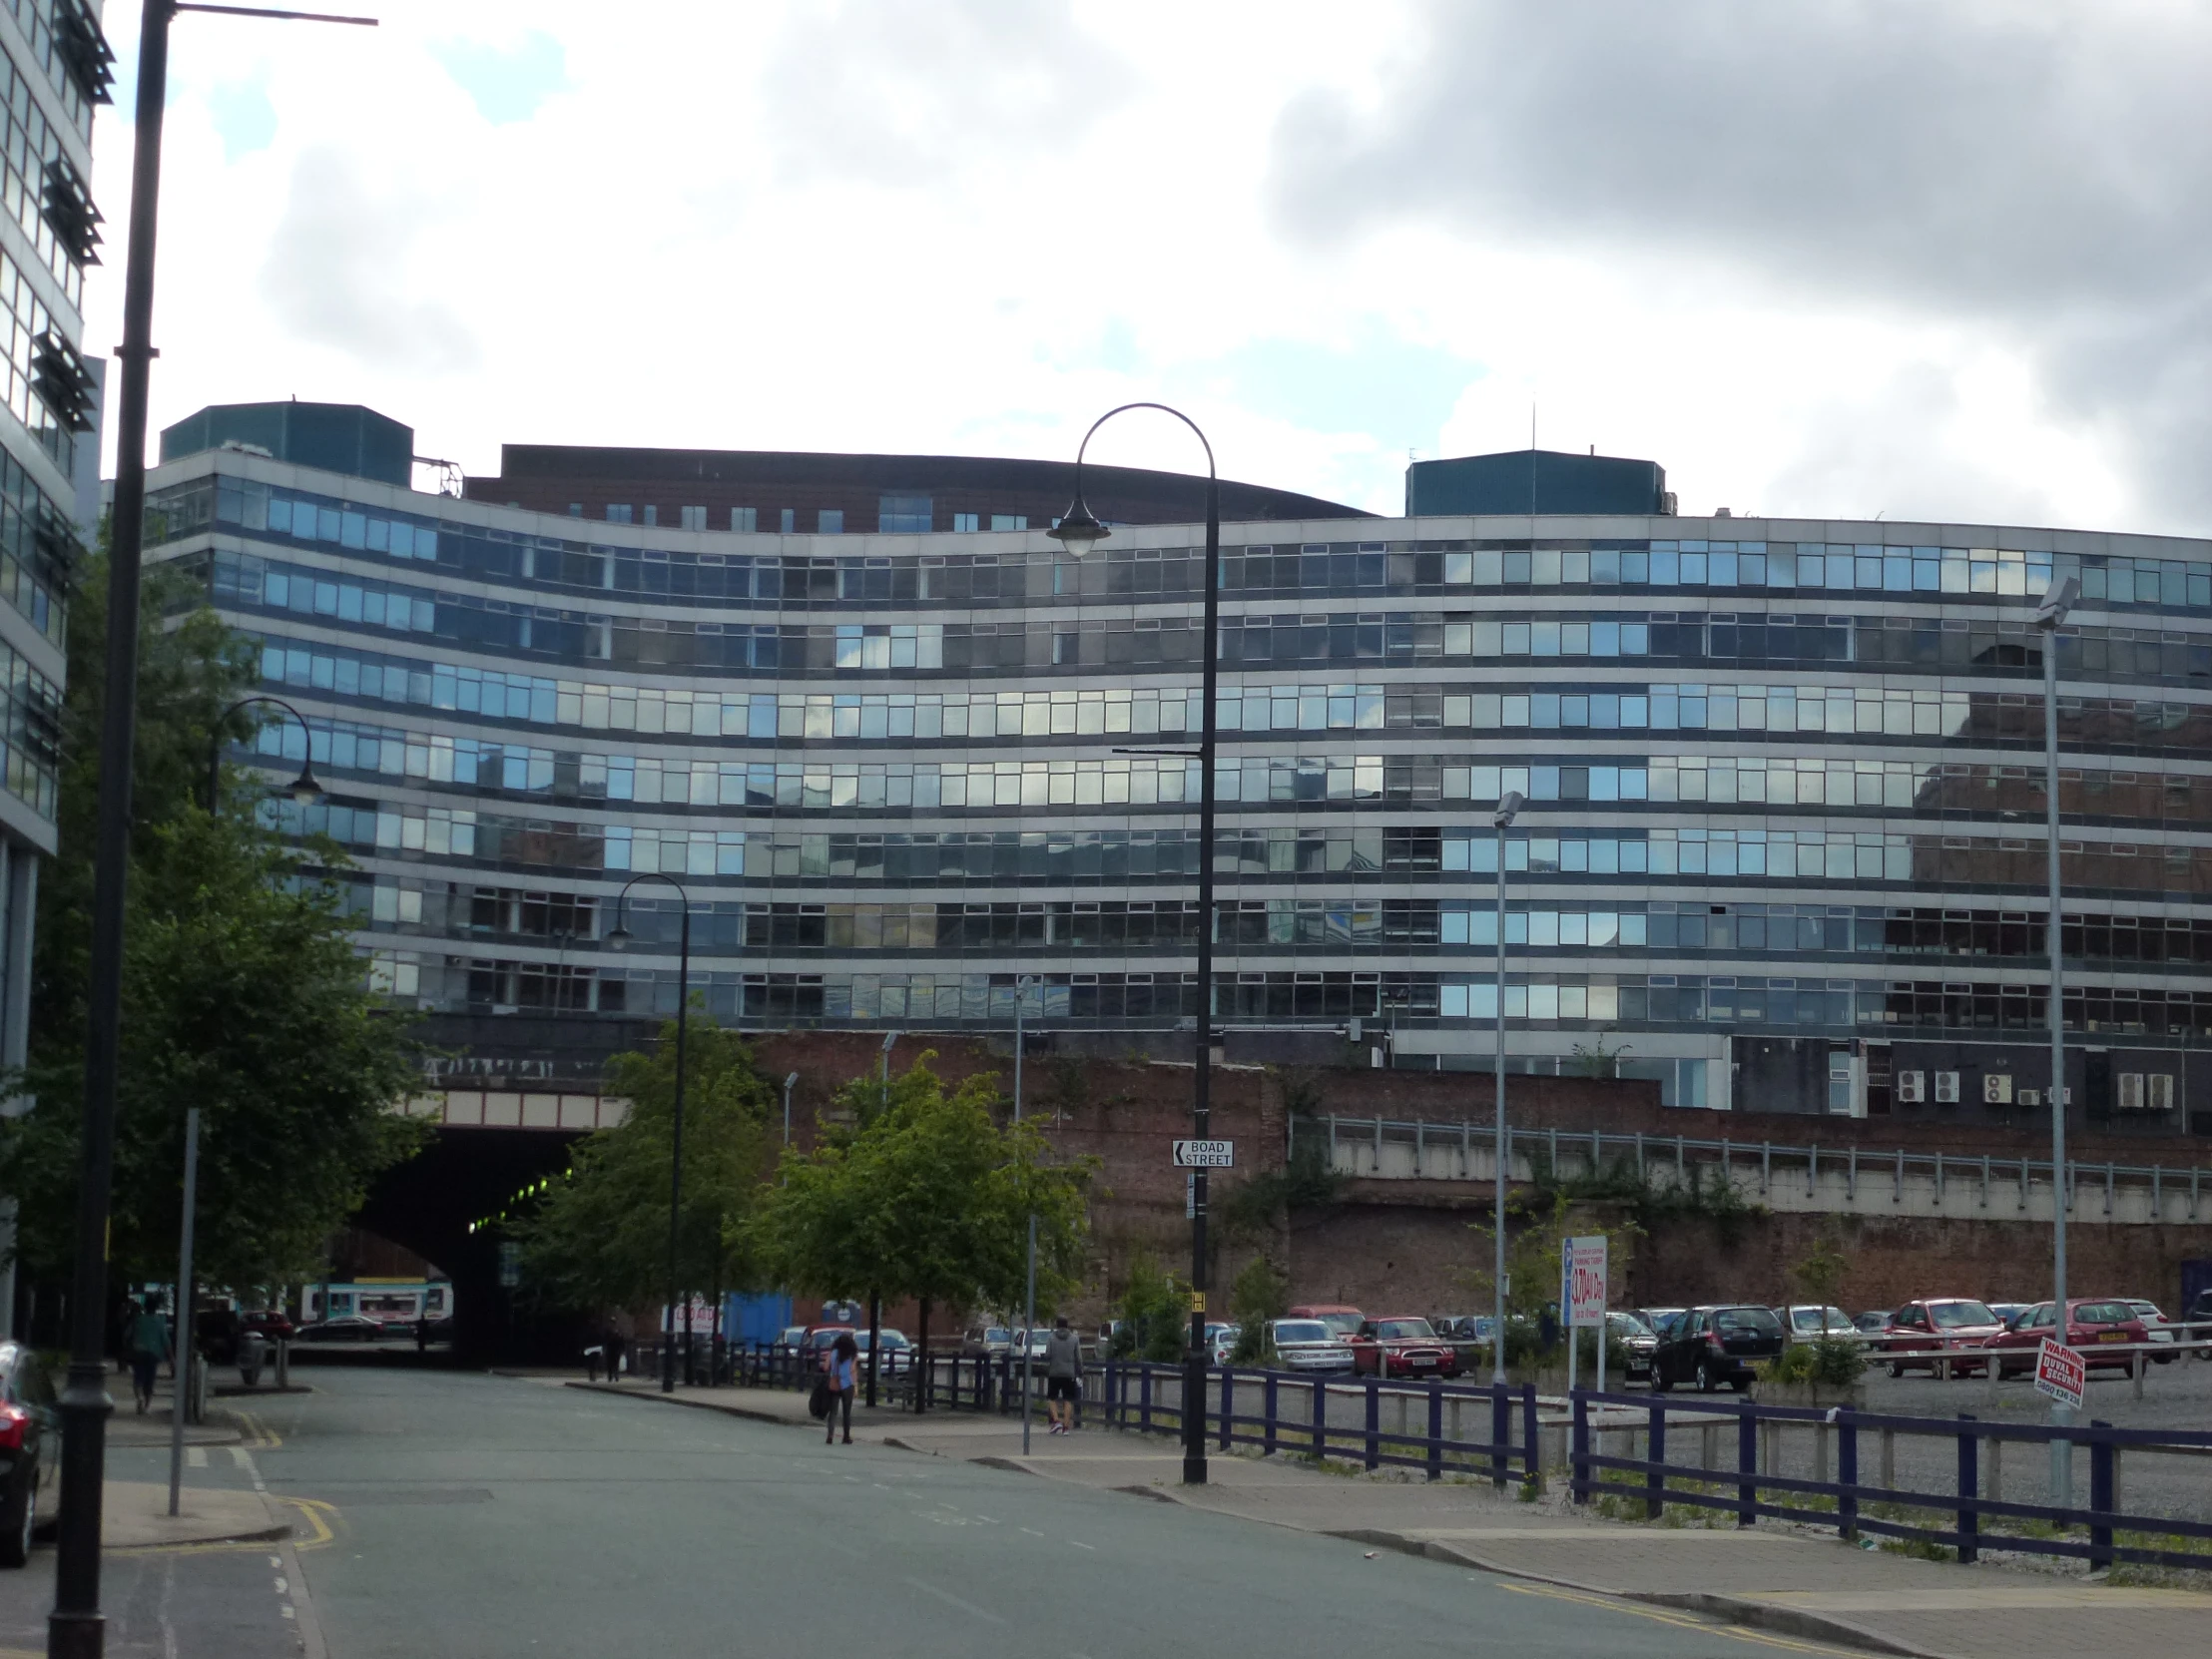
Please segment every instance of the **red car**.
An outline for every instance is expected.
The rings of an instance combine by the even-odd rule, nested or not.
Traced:
[[[2135,1356],[2132,1350],[2099,1356],[2095,1351],[2102,1345],[2144,1345],[2150,1341],[2148,1327],[2127,1303],[2111,1299],[2069,1299],[2065,1346],[2084,1352],[2085,1369],[2129,1370]],[[2032,1373],[2041,1341],[2057,1337],[2053,1303],[2046,1301],[2022,1311],[2008,1328],[1985,1340],[1983,1348],[2006,1351],[2000,1362],[2000,1376]]]
[[[1871,1346],[1875,1352],[1927,1354],[1933,1351],[1977,1351],[2005,1329],[1998,1317],[1982,1302],[1959,1298],[1928,1298],[1908,1303],[1895,1310],[1883,1330],[1874,1337]],[[1933,1358],[1888,1361],[1890,1376],[1902,1377],[1909,1368],[1936,1374],[1938,1362]],[[1952,1375],[1965,1375],[1963,1370],[1954,1366]]]
[[[1438,1338],[1425,1317],[1384,1316],[1363,1321],[1356,1334],[1346,1340],[1352,1350],[1355,1374],[1417,1378],[1454,1378],[1460,1373],[1456,1348],[1448,1341]]]

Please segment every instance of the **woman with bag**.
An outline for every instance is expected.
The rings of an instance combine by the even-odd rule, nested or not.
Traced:
[[[851,1444],[850,1423],[856,1381],[858,1348],[854,1335],[847,1331],[840,1333],[825,1356],[825,1382],[828,1395],[823,1413],[828,1429],[825,1443],[834,1443],[837,1436],[839,1406],[842,1414],[843,1443]]]

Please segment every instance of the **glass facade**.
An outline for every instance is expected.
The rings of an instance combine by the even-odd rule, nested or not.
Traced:
[[[1888,1108],[1888,1048],[1917,1041],[2033,1049],[2046,1019],[2041,653],[2031,607],[2054,577],[2079,576],[2086,597],[2059,642],[2068,1024],[2100,1043],[2187,1057],[2212,1043],[2212,544],[2029,531],[1717,520],[1344,520],[1311,545],[1296,526],[1229,526],[1221,650],[1216,1013],[1254,1030],[1361,1025],[1390,1065],[1485,1066],[1496,1012],[1493,803],[1517,790],[1530,804],[1504,841],[1511,1063],[1568,1071],[1599,1050],[1682,1105],[1745,1105],[1741,1042],[1773,1037],[1816,1051],[1824,1111],[1833,1053],[1852,1056],[1849,1110]],[[268,811],[353,850],[362,947],[392,994],[453,1012],[672,1010],[676,911],[664,888],[633,895],[633,952],[605,950],[611,897],[632,872],[676,874],[693,896],[694,984],[719,1019],[770,1024],[1008,1026],[1020,973],[1039,1024],[1168,1034],[1195,1015],[1197,762],[1144,745],[1198,734],[1199,555],[1191,526],[1124,530],[1080,563],[1035,533],[815,537],[617,528],[333,478],[321,492],[283,487],[254,458],[224,453],[163,468],[151,507],[162,557],[192,562],[227,618],[260,641],[265,681],[306,712],[327,802]],[[273,778],[301,758],[297,729],[269,727],[261,751]]]

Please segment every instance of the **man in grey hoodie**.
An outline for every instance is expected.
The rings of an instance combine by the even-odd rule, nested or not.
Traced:
[[[1057,1318],[1045,1346],[1046,1397],[1051,1433],[1067,1433],[1076,1426],[1075,1416],[1081,1396],[1082,1370],[1080,1340],[1064,1316]]]

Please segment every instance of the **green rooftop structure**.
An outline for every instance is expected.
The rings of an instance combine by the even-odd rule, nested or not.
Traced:
[[[210,405],[161,431],[161,463],[227,447],[244,447],[300,465],[404,487],[410,484],[414,429],[360,405],[294,401]]]

